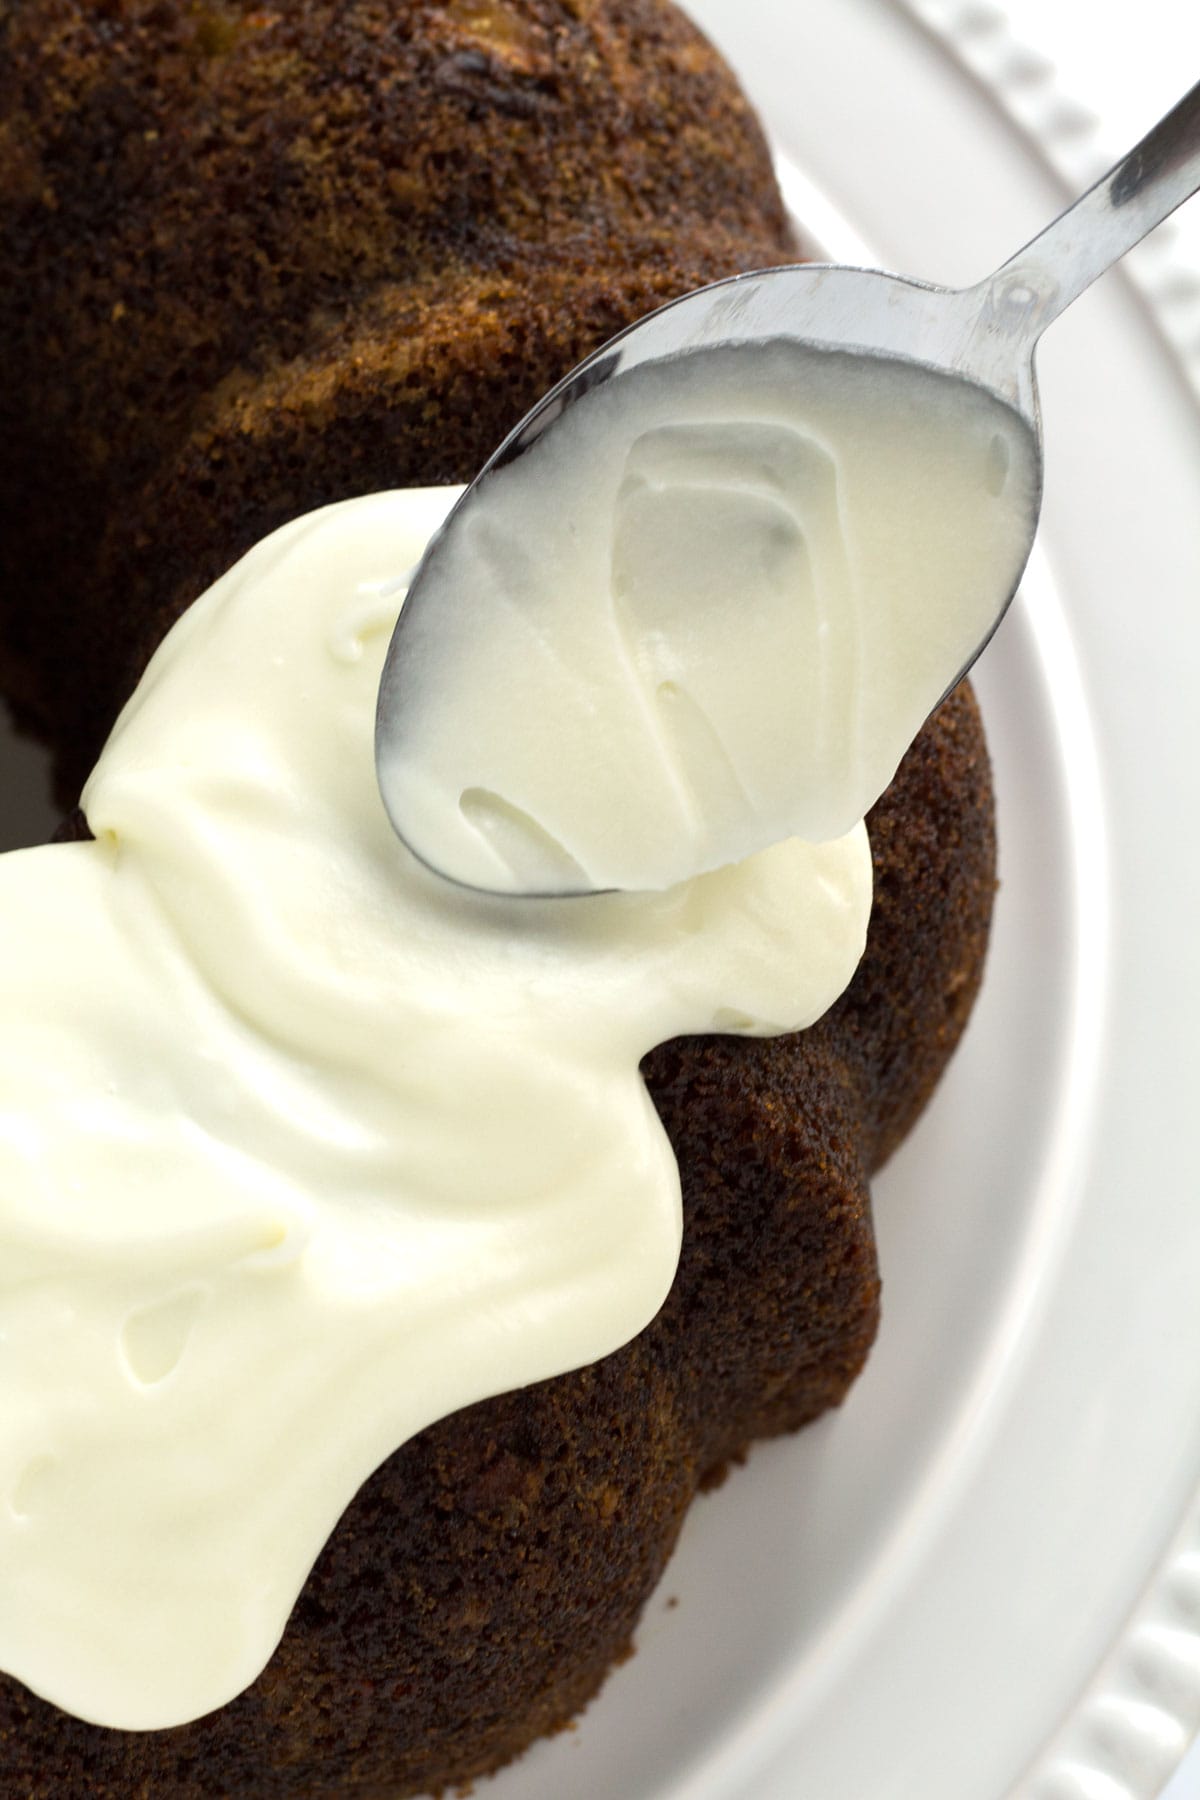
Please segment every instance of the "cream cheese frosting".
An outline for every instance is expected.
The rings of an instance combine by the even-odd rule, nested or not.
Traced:
[[[845,834],[883,792],[921,725],[990,634],[1014,589],[1028,550],[1039,466],[1031,429],[1011,407],[970,383],[911,362],[784,341],[708,348],[632,368],[589,390],[514,461],[490,474],[429,556],[388,665],[380,712],[380,780],[396,828],[431,867],[481,889],[543,893],[664,887],[793,835],[819,841]]]
[[[871,896],[865,828],[818,846],[793,841],[662,892],[527,903],[461,890],[429,873],[394,836],[375,787],[372,722],[383,657],[410,569],[456,494],[428,489],[348,502],[295,522],[257,547],[182,618],[159,649],[84,792],[94,840],[13,853],[1,858],[0,1210],[0,1666],[66,1710],[110,1727],[163,1728],[219,1707],[266,1664],[314,1558],[359,1484],[404,1439],[466,1403],[579,1366],[615,1350],[651,1320],[671,1283],[681,1242],[678,1171],[637,1069],[649,1047],[679,1032],[781,1033],[813,1022],[847,984],[861,952]]]

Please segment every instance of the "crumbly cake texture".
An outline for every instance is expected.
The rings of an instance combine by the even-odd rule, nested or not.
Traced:
[[[192,597],[264,532],[309,506],[380,487],[468,477],[527,405],[582,354],[653,304],[704,280],[794,255],[758,126],[728,73],[691,27],[659,0],[350,0],[257,7],[144,0],[0,0],[0,247],[12,276],[0,297],[6,383],[0,393],[0,670],[23,720],[57,745],[64,793],[71,792],[157,642]],[[879,1291],[867,1180],[919,1114],[965,1023],[981,976],[994,883],[991,784],[975,700],[962,686],[927,726],[870,821],[877,893],[865,958],[847,994],[814,1029],[782,1040],[684,1039],[660,1047],[643,1067],[681,1166],[686,1227],[680,1271],[664,1309],[631,1345],[592,1367],[461,1411],[403,1447],[364,1485],[316,1565],[271,1665],[245,1694],[197,1724],[147,1735],[84,1725],[0,1677],[0,1792],[32,1800],[398,1800],[494,1769],[577,1714],[623,1654],[695,1492],[755,1438],[794,1429],[843,1400],[876,1331]]]
[[[0,7],[0,337],[6,360],[0,403],[0,678],[25,726],[57,746],[63,803],[74,799],[121,701],[171,618],[252,543],[302,509],[374,490],[469,478],[542,391],[617,329],[676,293],[741,269],[795,259],[757,120],[722,62],[682,15],[657,0],[296,0],[286,5],[158,0],[9,0]]]

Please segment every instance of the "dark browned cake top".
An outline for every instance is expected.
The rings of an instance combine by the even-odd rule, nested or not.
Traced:
[[[9,688],[25,723],[55,739],[68,797],[168,617],[263,532],[319,502],[386,487],[469,478],[529,404],[582,355],[651,306],[705,280],[793,254],[758,123],[726,68],[681,14],[652,0],[320,0],[276,6],[186,4],[186,0],[19,0],[0,9],[0,251],[8,277],[0,302],[6,381],[0,389],[0,608]],[[115,644],[106,624],[115,607],[141,624]],[[87,662],[87,682],[70,677],[73,660]]]

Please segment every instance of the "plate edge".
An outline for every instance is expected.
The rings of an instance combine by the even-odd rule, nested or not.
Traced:
[[[1009,1795],[1015,1800],[1154,1800],[1178,1769],[1200,1727],[1200,1496],[1197,1492],[1176,1535],[1148,1579],[1120,1634],[1054,1736],[1042,1747]],[[1104,174],[1125,146],[1108,145],[1099,116],[1063,90],[1055,64],[1016,34],[1003,8],[989,0],[891,0],[926,30],[980,85],[1071,191],[1081,191]],[[1200,402],[1200,270],[1179,254],[1177,233],[1169,220],[1125,260],[1125,266],[1196,399]]]
[[[1080,194],[1104,175],[1130,146],[1109,141],[1100,115],[1063,87],[1055,64],[1015,32],[1003,7],[994,0],[890,0],[937,41],[999,107],[1072,194]],[[1186,380],[1194,398],[1200,402],[1200,267],[1180,251],[1179,233],[1170,218],[1127,255],[1120,267],[1141,297]]]

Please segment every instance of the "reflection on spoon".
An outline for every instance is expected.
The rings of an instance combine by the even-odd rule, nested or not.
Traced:
[[[868,271],[814,266],[765,271],[703,289],[649,316],[576,370],[529,415],[467,491],[418,569],[390,649],[380,692],[375,753],[381,793],[398,835],[431,867],[465,885],[520,895],[661,888],[794,835],[821,841],[844,833],[880,795],[925,717],[972,663],[1002,617],[1029,555],[1041,501],[1041,447],[1033,352],[1040,333],[1084,287],[1200,186],[1200,87],[1195,88],[1113,171],[983,284],[957,292]]]

